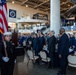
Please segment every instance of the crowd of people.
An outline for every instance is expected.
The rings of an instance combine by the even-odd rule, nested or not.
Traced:
[[[61,75],[66,75],[66,68],[68,63],[67,58],[70,53],[74,53],[76,50],[76,34],[72,34],[68,33],[68,34],[65,33],[65,29],[63,27],[62,29],[61,27],[60,32],[57,36],[55,36],[55,32],[53,30],[48,32],[44,34],[39,30],[37,33],[33,33],[27,36],[28,35],[23,35],[18,38],[19,44],[22,45],[23,45],[23,43],[25,46],[27,51],[28,50],[31,49],[29,50],[34,50],[35,51],[35,55],[38,56],[39,52],[43,50],[46,52],[48,57],[50,57],[51,60],[49,65],[48,68],[52,68],[59,67],[61,68],[59,72],[56,74]],[[69,51],[72,50],[74,51]],[[25,43],[26,43],[25,45],[24,42]]]
[[[48,32],[44,34],[39,30],[38,29],[37,33],[34,33],[34,32],[30,34],[24,35],[26,34],[21,35],[23,34],[14,33],[12,35],[12,40],[10,35],[12,34],[6,34],[2,35],[4,36],[5,43],[6,41],[6,45],[5,47],[4,43],[0,42],[0,57],[1,61],[0,59],[1,69],[1,75],[13,75],[14,64],[16,57],[15,53],[14,52],[16,46],[22,46],[27,50],[32,50],[34,51],[36,56],[39,56],[39,52],[43,50],[47,53],[47,55],[50,59],[51,60],[49,65],[48,68],[55,69],[53,68],[60,67],[60,71],[56,74],[59,75],[66,75],[66,70],[68,63],[68,62],[67,58],[70,53],[74,53],[76,50],[76,34],[72,35],[74,34],[67,34],[65,33],[65,29],[63,28],[61,28],[59,32],[61,32],[56,36],[55,37],[55,32],[53,30]],[[12,45],[11,43],[11,39],[14,44]],[[74,50],[70,52],[70,49]],[[10,71],[8,70],[9,68],[10,70]],[[17,35],[18,34],[18,38]],[[7,67],[8,65],[8,69]],[[5,52],[6,51],[8,52]]]

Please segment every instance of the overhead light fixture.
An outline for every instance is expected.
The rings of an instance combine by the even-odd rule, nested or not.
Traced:
[[[70,6],[69,4],[68,6]]]
[[[16,2],[12,1],[12,5],[13,4]]]
[[[61,4],[65,4],[65,2],[64,2]]]
[[[28,5],[25,6],[28,7]]]

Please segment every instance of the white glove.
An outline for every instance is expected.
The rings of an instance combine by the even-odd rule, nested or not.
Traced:
[[[9,60],[9,58],[7,57],[2,57],[2,59],[4,62],[8,62]]]
[[[14,63],[16,63],[16,59],[15,58]]]

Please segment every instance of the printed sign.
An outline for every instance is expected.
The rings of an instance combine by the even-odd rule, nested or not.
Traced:
[[[16,10],[9,9],[9,17],[14,18],[16,18]]]

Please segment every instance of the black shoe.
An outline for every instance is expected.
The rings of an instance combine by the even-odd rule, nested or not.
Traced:
[[[57,75],[63,75],[61,73],[57,73]]]
[[[62,75],[61,71],[60,71],[56,74],[58,75]]]
[[[55,69],[55,67],[51,67],[51,69]]]
[[[62,73],[60,70],[58,73]]]
[[[67,74],[63,74],[61,75],[65,75]]]
[[[65,75],[67,74],[57,73],[57,75]]]
[[[48,68],[49,69],[51,69],[50,65]]]
[[[52,66],[48,66],[48,69],[54,69],[56,68]]]

